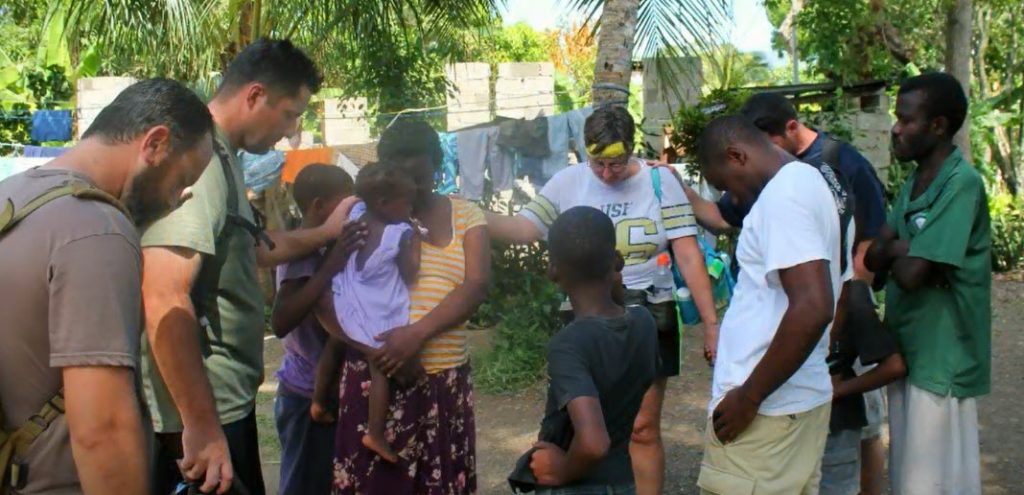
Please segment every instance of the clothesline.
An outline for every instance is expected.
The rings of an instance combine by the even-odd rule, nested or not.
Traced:
[[[558,90],[556,89],[551,91],[545,91],[522,95],[503,96],[501,99],[512,99],[530,97],[541,95],[554,94],[572,94],[572,91],[566,90]],[[46,104],[51,105],[70,106],[74,106],[76,102],[68,100],[61,101],[53,100],[46,100]],[[323,101],[326,99],[342,99],[339,97],[320,97],[314,96],[312,101]],[[490,98],[489,101],[496,101],[496,98]],[[385,114],[389,115],[398,112],[389,112]],[[95,109],[95,107],[82,108],[85,109]]]
[[[322,120],[349,120],[355,118],[385,117],[390,116],[397,117],[404,114],[446,109],[448,104],[431,107],[403,109],[396,112],[378,112],[372,115],[367,113],[354,117],[339,116],[321,117]],[[486,100],[488,104],[492,103],[505,102],[549,95],[573,94],[569,91],[559,91],[555,91],[534,93],[490,98]],[[31,114],[44,109],[26,110],[22,112],[6,112],[0,111],[0,120],[12,121],[17,120],[32,120]],[[71,111],[73,115],[83,111],[102,110],[106,106],[94,106],[92,107],[78,107],[71,109],[56,109]],[[478,109],[474,110],[458,110],[446,111],[449,114],[472,113],[486,111]],[[536,108],[536,104],[529,106],[508,108],[500,110],[512,110]],[[485,102],[473,102],[478,105]]]

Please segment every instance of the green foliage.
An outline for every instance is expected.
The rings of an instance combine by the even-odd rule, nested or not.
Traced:
[[[553,62],[556,70],[555,82],[556,92],[556,103],[560,112],[564,112],[583,107],[590,103],[591,88],[593,84],[597,50],[593,31],[589,26],[572,24],[547,33],[548,38],[549,60]]]
[[[14,103],[8,108],[0,109],[0,143],[27,143],[30,139],[30,120],[31,112],[28,105],[24,103]],[[0,156],[9,155],[19,150],[6,145],[0,144]]]
[[[487,393],[515,392],[532,384],[542,377],[546,363],[545,348],[550,337],[559,327],[558,313],[561,297],[557,286],[547,278],[547,249],[542,243],[520,246],[493,246],[492,251],[492,285],[487,298],[475,317],[474,325],[492,329],[491,348],[475,356],[475,386]],[[490,210],[512,214],[529,201],[529,197],[518,188],[508,202],[489,197],[485,198],[483,206]]]
[[[674,61],[700,55],[711,50],[728,39],[728,26],[732,25],[731,2],[720,0],[636,0],[632,3],[638,6],[635,39],[632,55],[634,59],[663,58],[668,62],[663,67],[670,78],[683,77],[687,67]],[[566,4],[568,8],[588,14],[587,24],[593,26],[603,12],[606,0],[568,0]],[[688,40],[684,44],[679,40]]]
[[[535,383],[543,377],[546,364],[546,344],[558,328],[557,312],[560,301],[560,294],[554,284],[532,274],[505,274],[514,277],[509,279],[521,284],[514,292],[494,295],[501,298],[494,309],[501,311],[499,320],[493,328],[492,347],[475,358],[475,384],[484,393],[508,393],[515,392]]]
[[[720,116],[737,113],[750,94],[744,91],[732,91],[719,89],[713,91],[701,98],[696,105],[683,107],[676,115],[673,120],[673,131],[669,141],[675,148],[681,150],[690,166],[696,167],[697,147],[698,139],[708,123]]]
[[[549,43],[544,34],[536,31],[525,22],[521,22],[508,26],[501,26],[501,18],[495,18],[491,26],[464,38],[462,49],[462,58],[466,61],[474,61],[494,63],[515,62],[542,62],[548,60]]]
[[[1005,193],[998,193],[989,195],[989,211],[991,219],[992,235],[992,254],[993,270],[997,272],[1004,272],[1016,269],[1024,265],[1024,201]]]
[[[944,43],[935,41],[944,39],[946,0],[897,0],[884,2],[884,10],[872,11],[872,2],[841,0],[817,0],[805,3],[797,18],[798,48],[801,61],[809,65],[813,71],[829,79],[848,82],[877,78],[893,78],[901,73],[905,65],[896,59],[886,42],[897,42],[919,67],[936,67],[941,65]],[[765,0],[770,21],[778,28],[792,5],[790,0]],[[785,47],[777,40],[776,48],[785,52]]]
[[[64,67],[52,65],[42,69],[34,67],[16,66],[19,71],[17,77],[4,80],[7,84],[0,87],[0,143],[13,143],[26,144],[30,142],[31,114],[33,110],[66,108],[72,96],[72,87],[65,75]],[[5,155],[17,151],[12,148],[0,145],[0,155]]]
[[[905,163],[894,160],[886,171],[887,175],[884,187],[885,191],[886,203],[891,204],[898,196],[903,185],[909,178],[914,169],[914,165],[910,163]]]
[[[838,138],[848,142],[853,142],[853,129],[849,126],[858,109],[853,100],[846,97],[840,88],[831,98],[823,102],[811,104],[797,105],[797,110],[803,122],[817,129],[822,130]]]
[[[444,64],[457,56],[462,48],[462,32],[485,26],[494,18],[495,0],[409,0],[382,2],[375,0],[276,1],[271,2],[192,0],[157,2],[149,0],[94,1],[90,0],[40,0],[32,2],[0,1],[0,27],[4,28],[0,48],[20,62],[33,57],[69,59],[65,66],[86,69],[89,74],[131,75],[138,77],[164,76],[189,81],[204,80],[217,73],[249,41],[264,36],[292,39],[307,50],[325,72],[328,85],[345,88],[345,96],[366,96],[383,111],[436,104],[444,101]],[[511,50],[519,49],[514,35],[508,45]]]
[[[769,67],[763,56],[758,53],[749,53],[739,52],[733,44],[725,44],[705,54],[701,58],[704,71],[704,85],[706,91],[717,90],[724,90],[749,86],[758,86],[769,85],[776,81],[776,75]]]

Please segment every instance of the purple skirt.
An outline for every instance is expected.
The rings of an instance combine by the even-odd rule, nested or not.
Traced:
[[[400,460],[394,464],[388,463],[362,445],[361,439],[367,427],[370,374],[368,363],[358,351],[348,350],[341,378],[339,419],[337,426],[332,493],[336,495],[349,494],[393,494],[448,495],[471,494],[476,492],[475,456],[475,427],[473,411],[473,395],[469,364],[429,375],[411,388],[402,389],[392,383],[386,436]]]

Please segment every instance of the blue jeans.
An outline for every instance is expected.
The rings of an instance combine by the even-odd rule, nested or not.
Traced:
[[[538,487],[535,493],[538,495],[636,495],[635,484],[632,484],[611,486],[607,485],[589,485],[551,488],[545,487]]]
[[[280,487],[278,492],[282,495],[329,494],[333,476],[333,462],[336,424],[322,424],[313,422],[310,413],[311,399],[296,394],[279,385],[275,403],[275,422],[281,445]]]
[[[855,495],[860,492],[860,443],[862,430],[843,430],[828,434],[821,468],[822,474],[820,485],[820,495]]]

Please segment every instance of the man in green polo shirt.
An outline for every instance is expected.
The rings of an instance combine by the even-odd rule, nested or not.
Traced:
[[[948,74],[931,73],[909,79],[900,87],[896,107],[897,121],[892,130],[893,152],[900,161],[915,161],[918,165],[902,188],[880,236],[868,253],[868,266],[877,273],[889,275],[886,293],[886,325],[896,335],[908,366],[908,378],[890,386],[890,476],[894,494],[981,494],[976,397],[989,393],[991,350],[991,236],[986,194],[981,177],[952,141],[967,114],[967,99],[959,82]]]
[[[340,207],[321,228],[263,233],[255,226],[253,211],[248,203],[237,150],[264,153],[283,137],[293,135],[313,93],[320,88],[321,77],[312,60],[287,40],[260,40],[244,48],[226,69],[221,84],[208,107],[215,123],[214,157],[192,189],[192,197],[172,213],[154,223],[142,236],[143,292],[147,337],[143,350],[144,389],[156,432],[154,494],[170,494],[182,478],[200,481],[203,493],[225,493],[235,481],[254,495],[264,494],[255,417],[255,398],[263,373],[264,310],[262,293],[257,282],[257,266],[270,266],[304,257],[338,237],[347,214]]]

